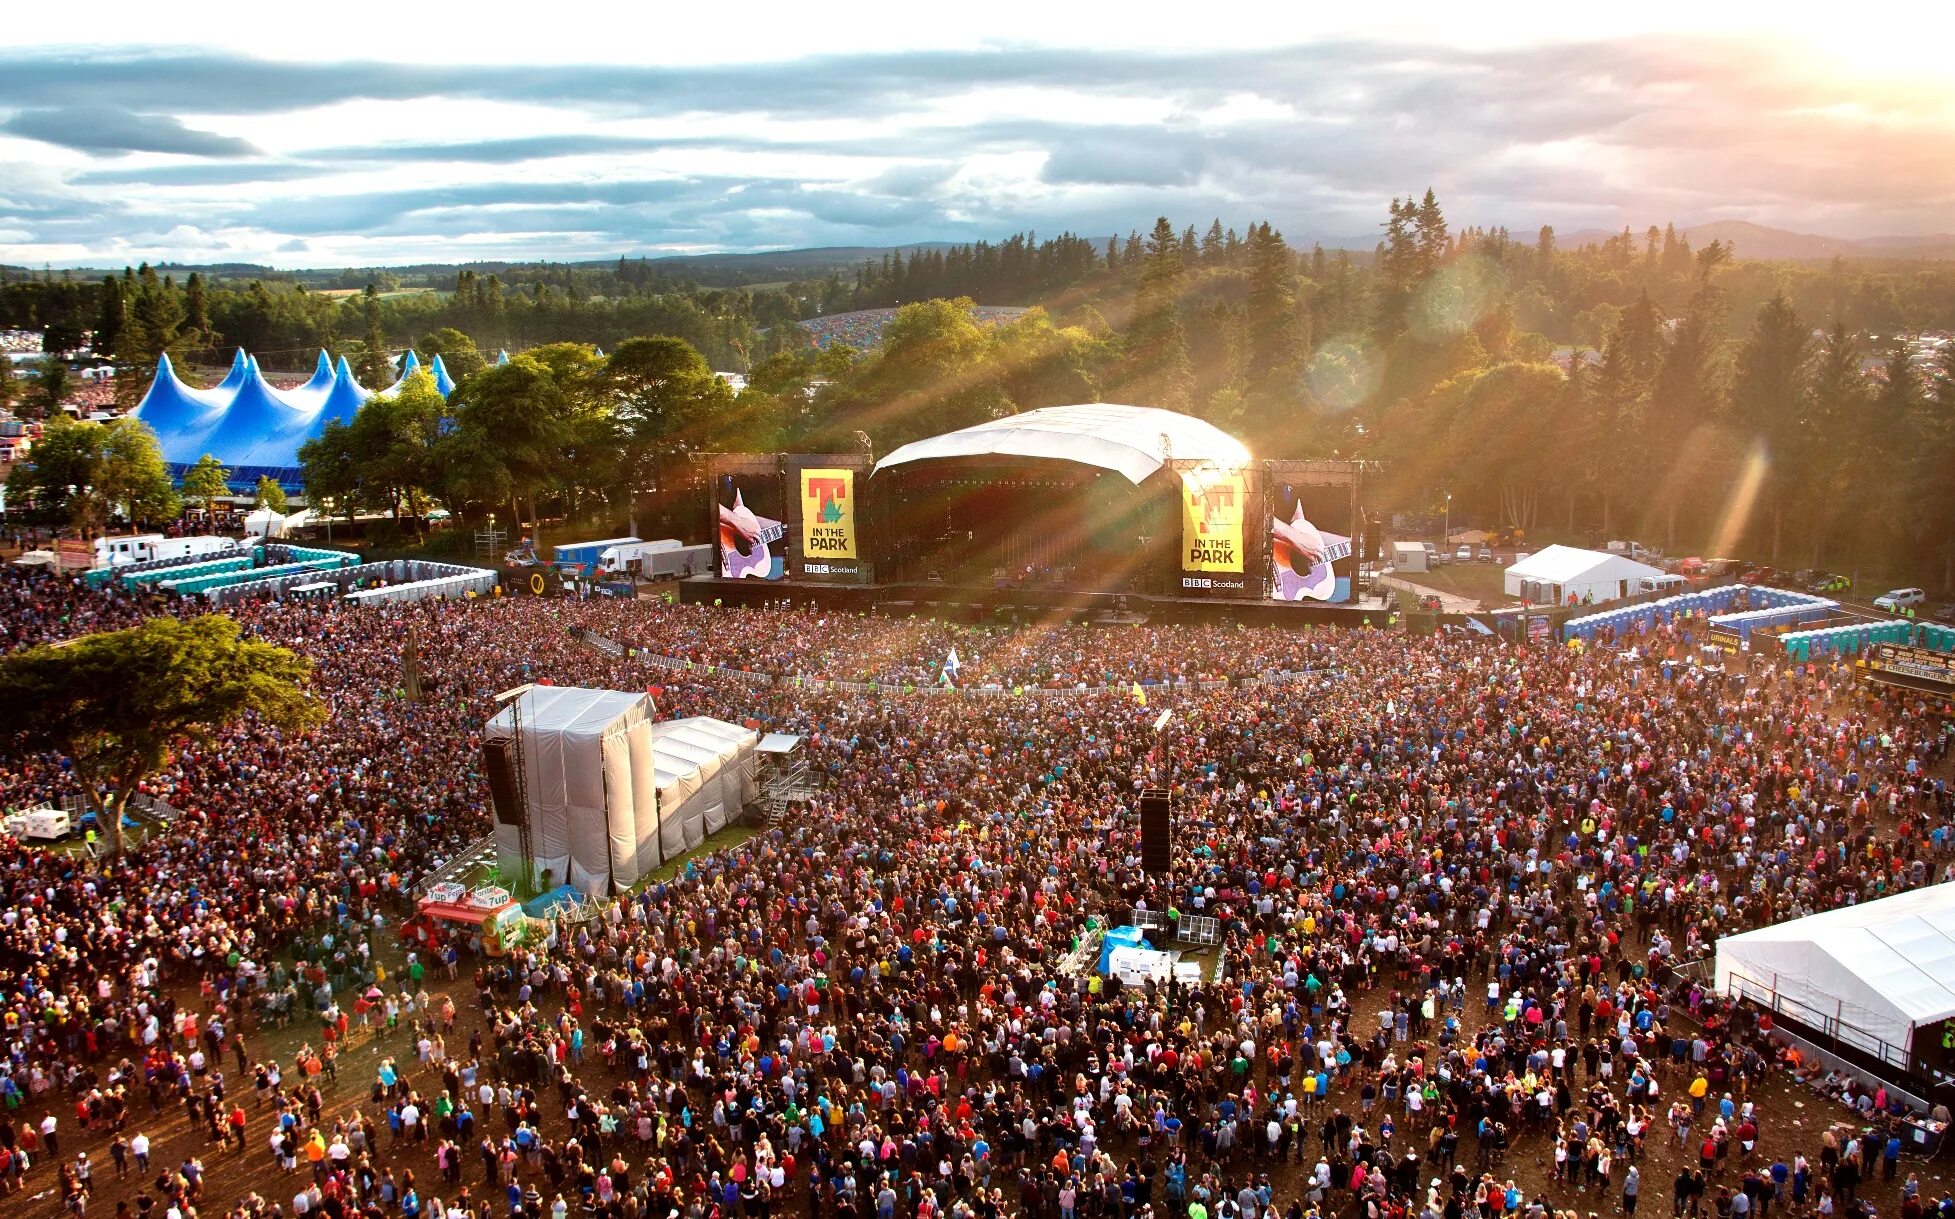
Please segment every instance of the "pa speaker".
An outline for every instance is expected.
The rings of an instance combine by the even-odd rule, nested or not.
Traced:
[[[511,738],[493,737],[485,740],[483,746],[486,774],[498,824],[519,825],[523,823],[522,796],[517,785],[513,760],[513,743]]]
[[[1145,788],[1138,803],[1141,832],[1141,858],[1143,870],[1152,875],[1165,875],[1171,870],[1172,856],[1172,823],[1171,806],[1168,790],[1161,788]]]

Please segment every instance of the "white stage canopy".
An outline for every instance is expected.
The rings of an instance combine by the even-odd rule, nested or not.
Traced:
[[[693,849],[739,814],[757,792],[755,773],[757,731],[708,717],[694,717],[652,724],[652,755],[655,765],[661,862]]]
[[[1005,456],[1074,461],[1119,473],[1137,485],[1171,459],[1208,462],[1224,468],[1238,468],[1250,462],[1250,454],[1242,443],[1204,420],[1158,408],[1102,403],[1039,408],[903,445],[877,463],[874,472],[917,461],[976,456]]]
[[[1765,927],[1719,940],[1716,951],[1715,987],[1725,994],[1740,994],[1797,1021],[1879,1055],[1882,1048],[1868,1042],[1875,1039],[1901,1051],[1912,1047],[1914,1031],[1955,1017],[1955,881]]]

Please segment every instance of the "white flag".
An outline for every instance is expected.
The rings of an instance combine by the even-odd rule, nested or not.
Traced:
[[[942,668],[942,680],[949,685],[957,676],[961,668],[961,663],[954,646],[950,650]]]

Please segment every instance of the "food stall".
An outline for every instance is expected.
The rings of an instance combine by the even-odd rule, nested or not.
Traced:
[[[457,939],[472,950],[488,956],[501,956],[522,941],[528,930],[528,920],[520,903],[513,900],[506,890],[496,886],[481,886],[471,891],[456,883],[434,885],[417,904],[415,915],[401,926],[401,938],[413,948],[434,951]]]

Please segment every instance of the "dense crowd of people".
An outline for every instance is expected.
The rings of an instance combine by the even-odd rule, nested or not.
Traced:
[[[823,350],[841,344],[862,352],[881,343],[884,330],[897,314],[896,308],[876,308],[825,315],[802,320],[797,323],[813,347]],[[1009,320],[1025,312],[1024,308],[1005,306],[976,306],[972,313],[980,322],[987,323]]]
[[[1537,648],[1381,631],[1048,625],[983,630],[903,618],[604,602],[483,600],[354,608],[324,603],[238,606],[248,632],[308,655],[329,722],[298,740],[246,723],[176,753],[145,789],[178,811],[167,829],[104,861],[7,842],[0,853],[0,1189],[84,1215],[99,1190],[126,1216],[701,1219],[940,1219],[945,1216],[1454,1219],[1634,1212],[1647,1193],[1692,1216],[1842,1215],[1875,1196],[1910,1219],[1955,1213],[1901,1161],[1900,1100],[1819,1068],[1684,966],[1729,932],[1955,877],[1945,726],[1914,705],[1865,695],[1842,667],[1761,664],[1746,682],[1670,661],[1689,653],[1688,622],[1637,640],[1636,650]],[[802,734],[824,793],[811,808],[497,959],[446,946],[404,956],[396,930],[415,882],[489,827],[479,748],[494,693],[527,680],[654,692],[661,717],[704,714]],[[0,579],[0,638],[8,649],[194,608],[12,572]],[[1096,932],[1144,919],[1216,918],[1220,941],[1193,977],[1125,986],[1094,969]],[[1176,866],[1167,877],[1141,871],[1134,802],[1152,784],[1176,792]],[[17,808],[75,790],[64,759],[0,749],[0,800]],[[1846,1107],[1801,1126],[1771,1091],[1796,1077]],[[400,653],[413,636],[426,697],[405,698]],[[1131,684],[1264,674],[1267,681],[1153,686],[1143,707]],[[619,657],[577,640],[573,625],[623,644]],[[939,689],[953,647],[959,693]]]

